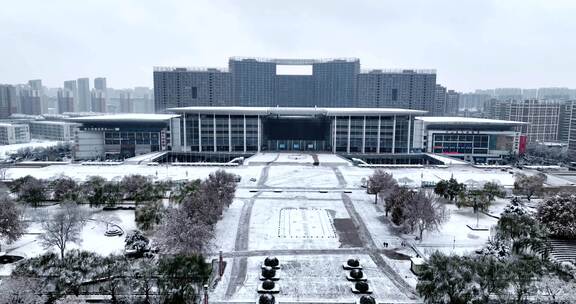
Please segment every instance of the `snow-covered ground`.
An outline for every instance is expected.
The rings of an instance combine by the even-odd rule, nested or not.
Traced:
[[[311,166],[271,166],[266,184],[266,185],[270,187],[308,188],[325,187],[338,187],[338,181],[332,169],[328,167],[318,166],[319,167]]]
[[[279,294],[275,296],[278,302],[305,302],[320,303],[324,299],[327,303],[346,302],[353,302],[360,297],[351,292],[351,288],[354,284],[345,278],[349,271],[342,269],[342,265],[349,257],[345,255],[311,255],[309,256],[278,256],[281,266],[279,272],[280,280],[276,282],[280,288]],[[368,255],[358,255],[359,259],[363,267],[363,271],[368,280],[370,288],[374,290],[373,296],[380,302],[394,303],[408,300],[377,267]],[[261,271],[260,267],[265,257],[248,257],[247,275],[241,287],[229,301],[240,302],[253,302],[257,295],[256,291],[261,281],[259,279]],[[210,298],[216,301],[223,300],[227,285],[225,281],[220,281]]]
[[[27,143],[8,145],[0,145],[0,159],[4,159],[8,158],[9,154],[14,153],[21,149],[27,148],[49,147],[58,145],[60,143],[66,143],[59,141],[50,141],[33,139],[31,142]]]
[[[244,163],[248,165],[255,164],[272,163],[281,164],[306,164],[310,165],[314,163],[314,158],[312,154],[305,153],[289,152],[279,153],[271,152],[266,153],[259,153],[249,158]],[[315,154],[320,164],[341,165],[350,165],[350,162],[346,159],[342,157],[335,154],[327,153],[319,153]]]

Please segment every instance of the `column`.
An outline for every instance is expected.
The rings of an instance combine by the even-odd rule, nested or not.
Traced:
[[[348,123],[348,129],[347,146],[347,153],[350,154],[350,143],[351,127],[351,116],[349,116]]]
[[[412,119],[411,115],[408,115],[408,122],[407,145],[407,153],[410,153],[411,142],[410,139],[411,133]]]
[[[231,117],[232,116],[228,115],[228,136],[229,148],[229,152],[232,152],[232,141],[231,124]]]
[[[199,152],[202,152],[202,135],[201,120],[201,116],[202,115],[198,114],[198,134],[199,148]]]
[[[363,129],[362,146],[362,150],[361,150],[364,155],[365,151],[365,147],[366,131],[366,116],[364,116],[363,123]]]
[[[395,114],[393,120],[393,124],[392,141],[392,154],[396,153],[395,152],[395,144],[396,128],[396,116]]]
[[[381,129],[381,116],[378,116],[378,122],[377,139],[377,152],[379,155],[380,151],[380,147]]]
[[[257,139],[258,146],[257,151],[260,152],[261,148],[261,119],[259,114],[257,117],[258,124],[257,127],[258,136]]]
[[[336,149],[337,135],[337,116],[334,116],[334,122],[333,120],[334,125],[333,138],[333,145],[332,149],[334,154],[336,153]]]
[[[183,144],[184,148],[183,151],[186,152],[187,150],[187,138],[186,131],[187,133],[186,126],[186,113],[184,113],[183,116],[183,133],[184,137]]]
[[[217,140],[216,123],[216,116],[217,115],[213,114],[213,146],[214,144],[213,151],[216,152],[217,152]]]
[[[243,115],[243,137],[244,148],[243,150],[245,154],[247,151],[246,133],[246,117],[247,116]]]

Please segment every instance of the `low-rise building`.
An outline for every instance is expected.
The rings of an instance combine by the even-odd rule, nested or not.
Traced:
[[[70,122],[58,121],[45,121],[42,120],[38,121],[29,121],[30,131],[30,135],[32,138],[53,140],[60,141],[70,141],[74,139],[74,133],[79,124]]]
[[[30,137],[29,126],[25,124],[20,124],[0,123],[0,144],[3,145],[26,143],[30,141]]]
[[[526,139],[518,129],[527,124],[524,122],[477,118],[457,117],[424,117],[416,117],[415,143],[414,147],[421,147],[422,152],[442,154],[477,163],[486,163],[498,161],[505,156],[524,153],[526,145]]]
[[[70,118],[70,121],[81,124],[76,130],[74,135],[75,149],[75,159],[122,159],[156,151],[166,151],[171,149],[170,131],[173,118],[179,117],[177,115],[167,114],[118,114],[116,115],[107,115],[89,116]]]

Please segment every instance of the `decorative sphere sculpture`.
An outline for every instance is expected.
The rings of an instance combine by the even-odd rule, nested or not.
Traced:
[[[276,274],[276,270],[273,268],[269,266],[264,266],[266,267],[262,268],[261,275],[262,273],[262,277],[267,278],[273,278]]]
[[[268,280],[263,281],[262,286],[262,288],[266,290],[270,290],[274,289],[275,285],[274,281],[270,280],[266,279]]]
[[[361,279],[363,276],[363,272],[361,270],[357,269],[352,269],[350,272],[350,277],[354,278],[355,279]]]
[[[362,281],[360,281],[355,283],[355,289],[359,291],[360,292],[364,293],[368,291],[369,290],[369,286],[366,282]]]
[[[347,260],[347,265],[351,267],[358,267],[360,265],[359,260],[354,258],[351,258]]]
[[[360,299],[359,303],[362,304],[376,304],[376,302],[374,298],[370,296],[366,295],[363,295]]]
[[[271,294],[263,294],[259,296],[258,304],[273,304],[275,303],[275,299],[273,295]]]
[[[268,257],[264,260],[264,264],[265,266],[276,267],[279,265],[279,260],[275,257]]]

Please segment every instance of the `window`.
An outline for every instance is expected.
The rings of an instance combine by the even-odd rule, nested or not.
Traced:
[[[196,99],[197,97],[197,87],[192,87],[191,90],[191,94],[193,99]]]
[[[398,89],[392,89],[392,101],[397,101],[398,99]]]

